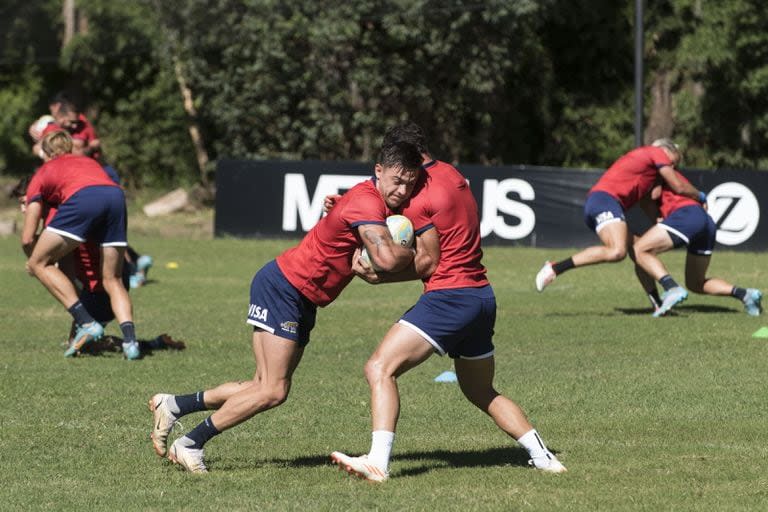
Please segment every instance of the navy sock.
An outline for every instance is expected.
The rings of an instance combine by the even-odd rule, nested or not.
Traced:
[[[671,289],[679,286],[669,274],[666,275],[659,279],[659,283],[661,284],[665,291],[667,291]]]
[[[203,448],[204,444],[213,437],[219,434],[220,432],[213,424],[210,416],[188,433],[185,435],[195,443],[190,448],[199,449]]]
[[[570,269],[575,267],[574,263],[571,257],[566,259],[552,265],[553,270],[557,276],[564,272]]]
[[[128,321],[120,324],[120,328],[123,335],[124,343],[131,343],[136,341],[135,329],[134,322]]]
[[[200,391],[196,393],[185,395],[176,395],[174,398],[177,406],[179,410],[178,417],[194,412],[207,410],[203,397],[204,391]]]
[[[743,302],[746,296],[746,289],[734,286],[731,292],[732,296],[737,298]]]
[[[68,312],[70,313],[74,320],[77,325],[80,326],[91,323],[95,321],[94,319],[86,309],[79,299],[75,304],[68,308]]]

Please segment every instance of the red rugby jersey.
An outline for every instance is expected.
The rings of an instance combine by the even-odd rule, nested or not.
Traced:
[[[434,227],[439,234],[440,258],[436,269],[430,277],[424,281],[425,291],[483,286],[488,284],[485,267],[481,263],[482,257],[479,214],[477,204],[466,180],[454,167],[447,163],[436,160],[424,165],[424,182],[407,203],[402,213],[410,219],[417,234]]]
[[[600,191],[608,193],[619,201],[625,210],[629,209],[650,191],[659,176],[659,169],[665,166],[672,166],[672,162],[662,148],[650,146],[645,146],[633,150],[627,153],[614,162],[591,189],[590,192]]]
[[[289,282],[308,299],[315,304],[322,307],[332,302],[355,276],[351,269],[354,251],[363,244],[357,229],[360,225],[373,224],[386,225],[386,217],[394,214],[386,205],[373,179],[358,184],[345,193],[328,214],[324,217],[307,233],[298,246],[289,249],[276,258],[277,264]]]
[[[663,218],[667,217],[673,212],[683,207],[690,206],[702,206],[699,202],[686,196],[680,195],[671,190],[666,183],[662,187],[662,191],[659,202],[660,212]],[[678,178],[683,182],[690,183],[690,181],[678,171],[675,172]]]
[[[46,205],[56,208],[81,189],[91,186],[118,186],[104,171],[100,164],[91,158],[69,154],[65,154],[57,157],[45,163],[36,171],[27,188],[27,204],[37,201],[42,201]]]

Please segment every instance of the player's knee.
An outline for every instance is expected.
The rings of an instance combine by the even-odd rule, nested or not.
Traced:
[[[287,401],[289,390],[288,386],[278,385],[276,386],[270,387],[264,399],[267,408],[273,408],[281,405]]]
[[[365,363],[364,371],[366,379],[369,384],[373,384],[387,378],[392,376],[386,371],[386,367],[383,360],[376,358],[371,358]]]
[[[606,258],[608,262],[617,262],[621,261],[626,258],[627,252],[626,248],[620,247],[609,247],[606,251]]]

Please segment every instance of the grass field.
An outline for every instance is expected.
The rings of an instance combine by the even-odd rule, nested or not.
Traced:
[[[542,474],[525,467],[526,454],[462,398],[457,385],[433,383],[434,376],[452,367],[449,359],[435,357],[400,379],[403,406],[389,482],[378,487],[351,478],[328,464],[330,451],[366,452],[369,444],[368,394],[361,367],[380,337],[421,292],[417,282],[374,287],[355,281],[333,305],[319,311],[314,337],[297,372],[288,402],[218,437],[207,445],[208,476],[186,474],[154,455],[149,437],[151,418],[145,403],[154,392],[191,392],[229,380],[249,378],[253,371],[249,329],[244,322],[250,281],[254,271],[288,245],[286,241],[194,240],[147,235],[134,236],[133,245],[156,258],[149,285],[133,292],[139,338],[149,338],[165,332],[188,343],[186,352],[159,352],[138,362],[126,362],[115,354],[64,359],[62,345],[70,317],[24,269],[16,238],[0,238],[0,412],[0,510],[483,510],[765,510],[768,497],[766,340],[751,337],[768,319],[747,317],[734,299],[693,296],[670,318],[652,319],[629,264],[587,268],[564,275],[542,295],[533,290],[533,277],[545,259],[567,256],[571,251],[487,247],[485,261],[499,301],[496,342],[498,389],[519,402],[570,472],[563,475]],[[763,254],[721,253],[714,256],[711,273],[744,285],[768,289],[768,265]],[[665,257],[676,275],[682,276],[682,252]],[[202,413],[181,420],[186,430],[205,417]],[[164,266],[171,260],[180,265],[175,271]]]

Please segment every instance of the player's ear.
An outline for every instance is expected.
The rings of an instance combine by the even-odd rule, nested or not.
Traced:
[[[376,162],[374,169],[375,175],[377,179],[381,179],[381,177],[383,173],[383,167],[381,164],[377,163]]]

